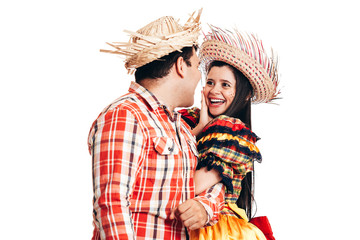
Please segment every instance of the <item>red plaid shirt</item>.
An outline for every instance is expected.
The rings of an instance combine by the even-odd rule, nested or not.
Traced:
[[[197,162],[196,142],[188,127],[176,111],[172,118],[165,106],[159,103],[155,96],[138,84],[132,83],[128,93],[115,101],[104,110],[95,121],[90,131],[88,140],[90,153],[92,156],[94,197],[93,201],[94,229],[93,239],[186,239],[185,229],[181,222],[169,219],[171,209],[177,206],[186,200],[194,198],[194,184],[193,177]],[[221,183],[195,198],[204,206],[208,213],[210,226],[216,221],[223,205],[224,191]]]

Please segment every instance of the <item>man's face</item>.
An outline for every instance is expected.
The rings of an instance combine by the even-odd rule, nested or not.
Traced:
[[[201,73],[199,69],[200,61],[200,60],[197,55],[195,50],[193,47],[193,54],[191,58],[189,59],[191,64],[191,66],[186,66],[187,69],[184,84],[185,84],[182,98],[185,105],[185,106],[182,107],[189,107],[193,105],[194,103],[194,96],[196,87],[199,82],[201,78]]]

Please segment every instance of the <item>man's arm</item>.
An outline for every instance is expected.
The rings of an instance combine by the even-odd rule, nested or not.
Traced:
[[[96,220],[96,224],[100,230],[101,239],[134,239],[134,231],[131,213],[129,209],[130,201],[130,197],[139,167],[139,158],[143,139],[142,134],[133,115],[127,111],[120,109],[114,109],[106,113],[103,117],[98,119],[94,136],[92,149],[93,161],[94,204],[94,216]]]
[[[225,186],[221,183],[217,183],[217,184],[210,188],[205,191],[194,198],[195,200],[200,202],[204,207],[207,213],[208,219],[207,223],[206,221],[206,226],[211,226],[217,223],[218,219],[219,219],[219,215],[224,206],[225,202]]]
[[[194,230],[206,226],[210,226],[215,224],[218,220],[219,214],[222,209],[224,205],[224,197],[225,189],[223,183],[219,183],[208,189],[193,199],[190,199],[181,204],[171,212],[170,219],[177,218],[183,222],[184,226],[191,230]]]

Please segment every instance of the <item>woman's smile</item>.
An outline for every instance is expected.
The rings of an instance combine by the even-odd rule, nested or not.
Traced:
[[[212,67],[208,74],[206,84],[204,90],[204,94],[206,98],[206,101],[210,114],[215,117],[220,115],[224,113],[228,109],[232,102],[234,98],[236,89],[236,80],[233,72],[230,67],[226,66],[219,67],[215,66],[216,67]]]

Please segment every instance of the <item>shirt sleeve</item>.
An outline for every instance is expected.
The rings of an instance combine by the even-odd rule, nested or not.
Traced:
[[[185,109],[181,109],[178,111],[181,115],[181,118],[189,125],[191,129],[195,128],[199,121],[200,117],[200,109],[196,107],[192,107],[192,108]]]
[[[203,131],[197,145],[199,153],[199,159],[197,169],[204,167],[207,167],[209,170],[213,168],[218,170],[226,187],[227,192],[233,192],[233,179],[237,176],[244,176],[253,169],[253,160],[261,161],[261,155],[255,143],[259,138],[238,119],[222,116],[212,121]]]
[[[129,111],[116,108],[110,110],[97,120],[93,126],[91,140],[91,150],[93,161],[94,208],[94,215],[95,223],[99,229],[101,239],[135,239],[133,223],[131,216],[131,212],[129,208],[133,185],[138,174],[141,164],[141,155],[143,143],[143,136],[135,118]]]
[[[217,223],[218,219],[219,219],[219,215],[224,206],[224,199],[225,189],[223,184],[222,183],[218,183],[197,196],[193,199],[199,201],[204,207],[208,215],[208,221],[207,221],[205,226],[211,226]]]

